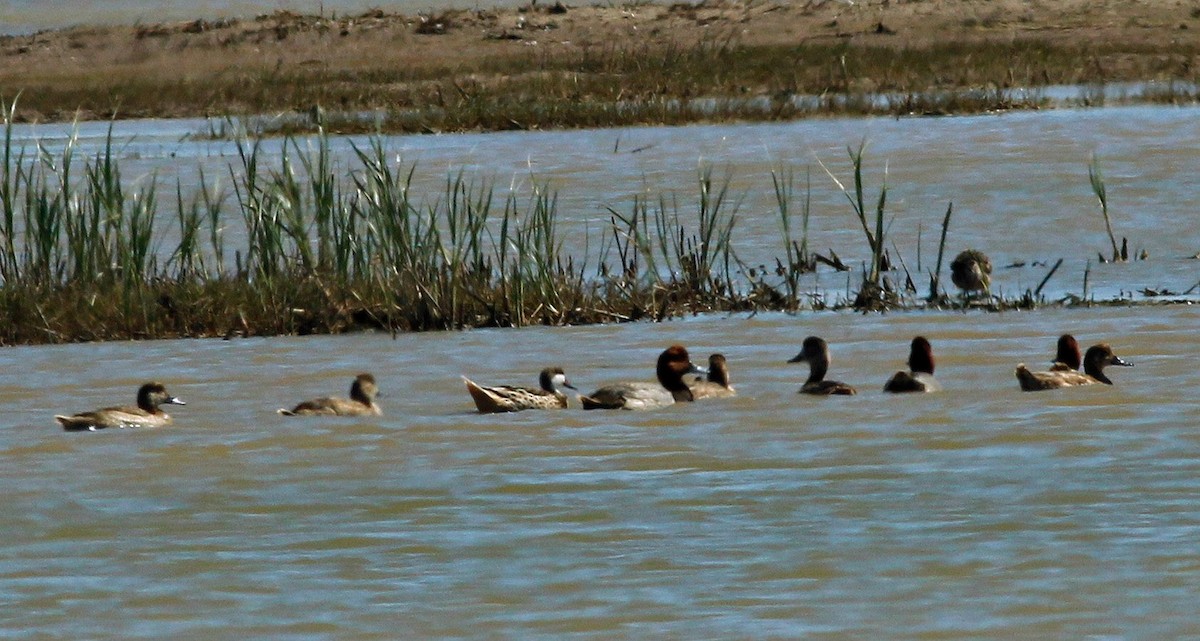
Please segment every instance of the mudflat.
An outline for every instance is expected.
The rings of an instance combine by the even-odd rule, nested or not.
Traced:
[[[44,121],[118,117],[172,117],[312,110],[315,105],[331,111],[400,110],[420,114],[463,113],[455,119],[420,116],[399,128],[438,130],[612,124],[595,110],[574,118],[520,111],[511,105],[549,102],[602,105],[626,101],[886,90],[910,93],[964,88],[1136,80],[1195,81],[1200,38],[1200,3],[1116,0],[810,0],[806,2],[714,1],[694,3],[587,6],[539,1],[519,9],[454,10],[424,15],[399,15],[379,9],[356,15],[302,15],[283,11],[251,18],[121,26],[87,26],[0,38],[0,96],[9,103],[19,94],[15,119]],[[507,109],[512,114],[493,120],[483,114]]]

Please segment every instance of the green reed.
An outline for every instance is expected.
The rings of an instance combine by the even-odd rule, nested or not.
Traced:
[[[864,139],[856,149],[847,147],[847,151],[853,170],[853,190],[849,189],[822,163],[823,168],[847,200],[863,232],[870,255],[870,265],[864,269],[862,286],[856,299],[856,306],[868,308],[886,307],[898,302],[881,277],[887,267],[885,214],[888,190],[885,178],[872,212],[866,199],[863,172],[866,143]]]
[[[1097,156],[1093,153],[1088,169],[1089,181],[1100,207],[1105,226],[1111,245],[1113,262],[1124,262],[1127,258],[1127,253],[1123,253],[1118,247],[1113,230],[1109,213],[1107,190]]]
[[[805,181],[805,195],[801,211],[801,238],[797,241],[792,236],[792,203],[795,192],[795,171],[789,168],[786,172],[782,169],[772,169],[771,174],[774,195],[782,233],[786,262],[776,259],[776,273],[784,277],[788,309],[794,309],[798,306],[799,296],[799,278],[804,273],[815,271],[817,258],[809,254],[808,241],[808,234],[812,203],[811,171],[806,170]]]
[[[418,194],[413,182],[416,167],[391,157],[378,135],[354,146],[348,157],[333,154],[326,134],[276,141],[240,140],[225,183],[200,171],[196,188],[189,193],[178,180],[172,193],[155,174],[131,181],[124,177],[111,129],[100,151],[83,157],[72,135],[56,150],[40,143],[33,152],[14,143],[9,107],[0,168],[0,343],[246,334],[325,333],[367,328],[395,331],[656,319],[713,310],[797,309],[803,296],[824,307],[822,294],[803,291],[801,277],[822,262],[837,267],[841,261],[809,253],[812,186],[806,182],[800,213],[801,238],[794,238],[793,203],[799,199],[791,169],[772,172],[783,243],[775,270],[744,265],[734,248],[743,195],[731,189],[731,178],[705,166],[698,171],[695,195],[641,194],[627,206],[609,206],[607,220],[584,230],[563,227],[557,192],[534,177],[501,191],[490,181],[473,179],[460,172],[448,175],[440,189]],[[855,175],[853,189],[842,188],[864,233],[871,261],[860,291],[833,305],[868,309],[895,306],[900,296],[884,280],[886,185],[869,207],[862,146],[850,152]],[[569,243],[582,251],[565,252],[569,234],[583,234]]]

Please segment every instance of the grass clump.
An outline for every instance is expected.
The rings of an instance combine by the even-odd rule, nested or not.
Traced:
[[[599,230],[585,232],[582,252],[565,252],[566,234],[559,224],[558,195],[545,183],[500,193],[492,182],[452,173],[434,194],[418,195],[413,184],[415,168],[392,157],[378,135],[354,146],[348,161],[333,156],[324,130],[312,138],[288,137],[269,147],[260,139],[240,139],[225,191],[201,171],[196,189],[186,192],[179,181],[168,191],[154,174],[131,182],[123,174],[111,141],[90,157],[81,157],[71,136],[59,150],[20,147],[13,142],[13,106],[5,110],[4,146],[0,158],[0,344],[61,342],[141,338],[332,333],[364,329],[398,332],[485,326],[560,325],[666,318],[713,311],[849,308],[867,310],[947,304],[936,283],[949,215],[948,209],[929,300],[919,301],[902,253],[891,245],[905,278],[901,281],[888,253],[887,186],[869,200],[865,174],[865,144],[849,151],[855,178],[851,189],[838,183],[867,242],[860,288],[835,301],[802,285],[801,278],[821,266],[848,270],[831,249],[827,257],[810,251],[811,185],[798,195],[792,169],[773,172],[782,243],[773,269],[745,264],[735,249],[742,196],[731,189],[731,179],[702,166],[694,200],[671,194],[636,195],[628,207],[612,206]],[[998,308],[1038,305],[1048,275],[1035,292],[1012,302],[992,297],[984,304]]]

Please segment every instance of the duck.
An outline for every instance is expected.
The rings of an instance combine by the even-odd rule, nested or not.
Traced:
[[[692,363],[685,347],[673,344],[659,355],[656,365],[657,384],[646,382],[626,382],[607,385],[586,396],[580,395],[579,400],[584,410],[601,409],[617,409],[642,410],[663,407],[679,402],[690,402],[695,400],[695,395],[683,378],[689,374],[707,374],[704,370]]]
[[[1104,373],[1104,368],[1110,365],[1132,367],[1133,363],[1126,361],[1115,355],[1111,347],[1105,343],[1090,346],[1083,358],[1083,373],[1064,368],[1041,372],[1030,372],[1023,363],[1018,365],[1015,371],[1016,376],[1023,391],[1037,391],[1101,383],[1111,385],[1112,381]]]
[[[698,378],[690,387],[694,400],[735,396],[737,391],[731,386],[726,357],[718,352],[709,356],[708,360],[707,375],[703,378]]]
[[[918,336],[912,339],[908,363],[910,371],[897,371],[885,384],[884,391],[894,393],[921,392],[933,392],[941,390],[941,386],[934,377],[934,359],[930,342],[924,336]]]
[[[140,387],[137,394],[136,407],[123,406],[106,408],[69,415],[58,415],[54,417],[66,431],[94,431],[107,428],[142,427],[160,427],[172,424],[172,418],[158,406],[166,404],[187,405],[184,401],[171,395],[161,382],[147,382]]]
[[[810,376],[799,391],[804,394],[817,395],[856,395],[856,388],[838,381],[824,380],[830,363],[830,353],[828,345],[824,339],[814,336],[809,336],[803,342],[801,352],[787,362],[791,363],[808,362],[810,369]]]
[[[1050,371],[1078,371],[1082,363],[1082,359],[1079,346],[1077,341],[1071,334],[1064,334],[1058,339],[1055,359],[1050,367]]]
[[[539,389],[506,385],[494,386],[481,386],[464,376],[462,377],[479,413],[497,413],[521,411],[528,409],[559,409],[568,407],[566,395],[558,389],[560,386],[572,389],[578,389],[570,383],[561,367],[548,367],[539,372]]]
[[[291,409],[278,409],[278,413],[285,416],[313,416],[317,415],[334,416],[378,416],[382,414],[381,410],[374,400],[378,393],[376,379],[370,373],[362,373],[355,378],[350,389],[349,398],[324,397],[302,402]]]
[[[975,292],[990,292],[990,276],[992,272],[992,265],[990,260],[983,252],[973,249],[968,249],[959,253],[950,264],[952,282],[966,295]]]

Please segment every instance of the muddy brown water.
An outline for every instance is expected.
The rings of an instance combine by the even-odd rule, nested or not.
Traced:
[[[658,324],[327,337],[136,342],[5,349],[0,398],[7,416],[0,434],[1,626],[10,638],[563,638],[1123,638],[1181,638],[1200,634],[1193,615],[1200,529],[1200,442],[1196,430],[1200,322],[1191,306],[1048,310],[1030,313],[776,314],[698,317]],[[649,380],[657,351],[678,341],[700,359],[715,350],[727,354],[739,396],[642,413],[565,411],[478,416],[459,378],[523,384],[543,365],[561,364],[581,390],[615,380]],[[1114,371],[1115,385],[1030,394],[1018,391],[1012,369],[1018,361],[1044,366],[1064,330],[1087,344],[1105,339],[1136,367]],[[51,415],[129,399],[145,379],[160,379],[189,405],[172,409],[177,424],[165,429],[63,434]],[[344,392],[354,374],[366,370],[378,376],[385,413],[381,418],[289,420],[272,412],[306,397]],[[856,397],[822,399],[797,395],[805,370],[785,363],[808,333],[827,337],[835,356],[831,374],[860,387]],[[908,339],[926,334],[934,346],[944,393],[895,397],[880,392],[883,381],[905,360]]]
[[[1200,442],[1196,430],[1200,322],[1193,305],[1057,309],[989,314],[948,312],[709,315],[664,323],[418,334],[135,342],[0,349],[0,484],[0,628],[6,638],[597,638],[1182,638],[1200,635],[1193,612],[1200,579]],[[1108,244],[1087,183],[1087,158],[1099,153],[1114,204],[1114,221],[1152,260],[1093,268],[1093,286],[1115,293],[1149,285],[1183,289],[1196,281],[1200,228],[1195,223],[1197,109],[1137,108],[927,120],[837,120],[776,125],[396,138],[397,154],[421,162],[422,180],[434,186],[460,166],[520,183],[533,171],[562,189],[564,225],[581,231],[645,186],[690,197],[700,161],[732,168],[743,200],[743,253],[770,255],[779,239],[770,204],[769,169],[779,160],[801,167],[819,157],[845,180],[844,148],[867,136],[869,171],[888,169],[894,236],[912,261],[917,227],[924,227],[925,259],[948,200],[956,202],[950,246],[980,245],[998,263],[1067,258],[1056,292],[1077,291],[1086,260]],[[564,411],[476,415],[459,376],[487,383],[532,383],[539,368],[558,363],[584,392],[613,380],[650,380],[656,353],[674,342],[686,345],[698,361],[717,350],[727,355],[740,396],[645,413]],[[1047,365],[1063,331],[1088,344],[1104,341],[1137,366],[1112,372],[1117,385],[1032,394],[1017,391],[1015,364]],[[197,163],[223,167],[232,158],[229,145],[178,140],[187,123],[141,122],[120,148],[127,176],[187,175]],[[187,402],[170,428],[65,434],[51,416],[131,400],[138,384],[156,378]],[[314,395],[342,394],[361,370],[380,379],[384,417],[289,421],[273,411]],[[862,243],[841,195],[814,166],[814,244],[858,261]],[[826,337],[833,349],[832,376],[860,387],[856,397],[818,400],[795,394],[807,372],[786,362],[810,333]],[[931,338],[944,393],[893,398],[879,391],[917,333]],[[997,286],[1011,292],[1034,285],[1046,268],[998,269]],[[844,289],[845,275],[821,273],[806,286]],[[104,126],[84,124],[81,145],[95,144]]]

